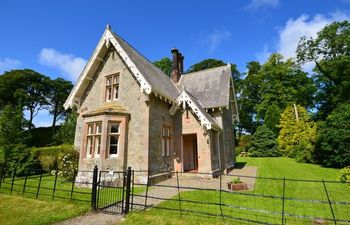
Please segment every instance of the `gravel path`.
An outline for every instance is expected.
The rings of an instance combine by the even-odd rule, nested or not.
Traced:
[[[60,222],[53,224],[56,225],[113,225],[117,224],[121,221],[122,217],[122,215],[118,215],[102,213],[90,213],[80,216]]]

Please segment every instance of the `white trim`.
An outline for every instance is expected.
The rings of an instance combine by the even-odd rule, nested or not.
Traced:
[[[120,45],[114,36],[111,30],[107,28],[101,38],[99,42],[90,59],[86,65],[74,87],[64,104],[65,109],[71,108],[75,105],[80,106],[80,97],[75,97],[85,81],[90,79],[88,75],[90,72],[92,67],[96,62],[100,63],[100,53],[103,48],[108,48],[112,44],[120,55],[121,57],[128,67],[133,73],[140,85],[141,92],[149,94],[153,91],[151,86],[131,59]],[[79,99],[78,103],[73,100],[77,98]]]
[[[180,106],[181,102],[182,104],[184,109],[186,108],[186,104],[189,106],[199,119],[201,126],[205,127],[208,131],[209,130],[214,128],[212,121],[211,123],[210,121],[205,114],[203,114],[199,108],[200,106],[197,105],[191,98],[185,90],[183,90],[180,94],[177,100]]]

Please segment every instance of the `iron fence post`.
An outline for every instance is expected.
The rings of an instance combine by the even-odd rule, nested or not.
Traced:
[[[54,186],[53,189],[52,198],[53,200],[55,196],[57,181],[58,171],[56,168],[55,175]]]
[[[25,174],[25,178],[23,186],[22,194],[24,195],[26,188],[27,179],[28,175],[28,171],[26,171]]]
[[[181,203],[180,188],[179,184],[178,171],[176,171],[177,184],[178,194],[178,198],[180,213],[180,217],[182,217],[182,212]]]
[[[146,189],[145,204],[144,203],[145,210],[147,207],[147,200],[148,196],[149,182],[149,177],[150,171],[147,171],[147,180]]]
[[[71,190],[70,199],[72,199],[74,190],[76,175],[77,175],[77,171],[75,169],[73,173],[72,185]]]
[[[42,180],[42,176],[43,174],[41,170],[41,172],[40,177],[37,189],[36,198],[37,199],[39,195],[41,184]]]
[[[0,189],[1,187],[2,180],[3,174],[3,172],[4,168],[2,167],[0,167]]]
[[[283,181],[283,187],[282,202],[282,225],[284,225],[285,217],[284,219],[285,213],[285,188],[286,180],[284,176]]]
[[[98,173],[98,168],[96,164],[93,171],[93,173],[92,188],[91,203],[92,209],[96,211],[97,209],[97,204],[96,206],[97,200],[96,196],[97,192],[97,188],[98,182],[97,183]]]
[[[133,201],[134,197],[134,182],[135,184],[134,179],[135,175],[135,171],[133,169],[132,174],[132,187],[131,202],[131,211],[133,211],[133,207],[134,199]]]
[[[220,198],[219,201],[220,211],[222,219],[223,219],[222,203],[222,173],[220,176],[220,183],[219,198]]]
[[[129,211],[130,198],[131,178],[131,167],[128,167],[126,181],[126,193],[125,204],[125,208],[124,212],[126,215]]]
[[[325,182],[322,178],[322,181],[324,188],[327,198],[329,204],[333,219],[335,225],[336,225],[336,220],[332,205],[330,200],[328,192],[326,186]]]
[[[14,184],[15,174],[16,169],[13,169],[11,183],[10,194],[12,194]]]

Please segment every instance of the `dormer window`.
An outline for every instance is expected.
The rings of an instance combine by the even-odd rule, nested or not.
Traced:
[[[106,101],[113,101],[118,99],[119,93],[119,73],[109,76],[106,77]]]

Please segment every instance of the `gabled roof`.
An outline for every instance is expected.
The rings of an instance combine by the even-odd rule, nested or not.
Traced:
[[[222,129],[220,127],[212,116],[208,113],[206,111],[202,106],[201,104],[195,97],[185,90],[182,90],[182,91],[177,99],[179,106],[182,104],[185,109],[187,104],[192,110],[197,117],[200,122],[201,126],[203,126],[208,130],[213,129],[218,130]],[[177,110],[175,109],[172,111],[174,112]]]
[[[101,59],[107,51],[112,44],[127,66],[131,71],[140,85],[140,89],[148,94],[152,92],[163,97],[169,101],[174,102],[179,93],[176,87],[168,77],[161,70],[157,68],[149,61],[120,37],[110,30],[108,25],[89,61],[79,77],[77,82],[66,101],[64,105],[66,109],[73,106],[74,104],[79,102],[79,100],[86,88],[98,66],[101,62]]]
[[[231,67],[228,63],[228,65],[204,70],[196,72],[185,74],[182,75],[178,84],[179,90],[184,89],[193,95],[202,105],[206,109],[210,108],[214,108],[227,107],[229,103],[229,97],[231,73]]]

